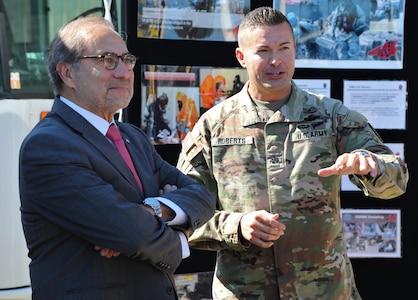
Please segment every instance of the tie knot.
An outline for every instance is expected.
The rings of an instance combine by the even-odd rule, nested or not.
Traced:
[[[114,142],[122,140],[122,137],[118,129],[115,124],[111,124],[109,127],[108,131],[107,131],[106,135],[110,140]]]

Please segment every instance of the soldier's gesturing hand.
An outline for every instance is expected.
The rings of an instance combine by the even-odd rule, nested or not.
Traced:
[[[276,240],[280,238],[283,235],[286,228],[285,225],[277,221],[279,214],[273,214],[268,212],[264,210],[259,210],[243,215],[243,216],[240,222],[240,226],[242,237],[246,240],[255,245],[264,248],[268,248],[272,246]]]
[[[372,153],[361,151],[362,152],[345,153],[339,156],[336,161],[332,166],[318,170],[318,175],[323,177],[327,177],[333,175],[347,175],[351,174],[362,175],[369,175],[372,177],[376,177],[378,174],[378,166],[374,158]]]

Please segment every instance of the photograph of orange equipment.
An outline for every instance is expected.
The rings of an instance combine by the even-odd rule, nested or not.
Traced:
[[[143,65],[141,71],[142,78],[141,83],[141,126],[154,144],[179,144],[189,131],[193,129],[195,123],[202,113],[239,91],[240,91],[247,79],[246,71],[241,68],[224,68],[152,65]]]

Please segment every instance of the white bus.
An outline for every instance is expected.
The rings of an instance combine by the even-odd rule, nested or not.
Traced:
[[[33,127],[51,107],[53,99],[52,91],[49,85],[46,67],[46,53],[49,44],[59,27],[73,19],[85,15],[100,15],[111,21],[118,29],[120,20],[118,13],[121,9],[122,0],[74,0],[0,0],[0,164],[1,168],[0,177],[0,299],[31,299],[28,250],[24,239],[19,210],[20,205],[18,185],[18,155],[21,142]]]

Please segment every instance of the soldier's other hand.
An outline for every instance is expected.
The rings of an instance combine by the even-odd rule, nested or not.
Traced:
[[[263,248],[267,248],[271,247],[274,243],[274,241],[278,240],[284,233],[286,228],[285,225],[278,221],[279,214],[273,214],[268,212],[264,210],[260,210],[244,214],[240,222],[241,236],[246,240],[255,245]]]

